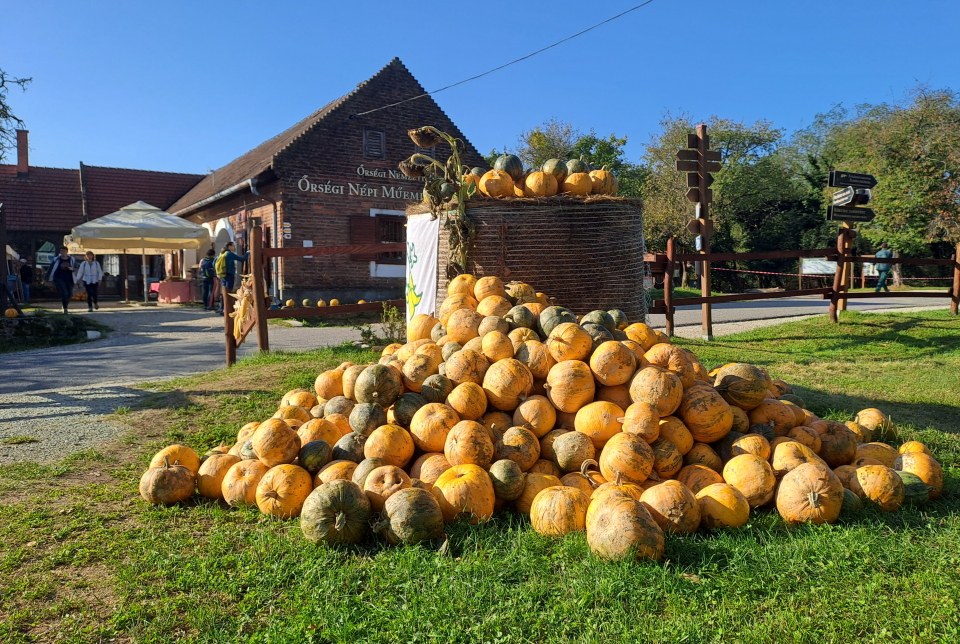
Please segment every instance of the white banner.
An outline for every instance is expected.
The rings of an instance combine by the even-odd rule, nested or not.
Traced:
[[[801,258],[801,273],[807,275],[832,275],[836,273],[837,269],[837,262],[814,258]]]
[[[414,315],[422,313],[434,315],[437,307],[437,272],[440,220],[425,215],[407,218],[406,233],[407,248],[406,279],[406,311],[407,323]]]

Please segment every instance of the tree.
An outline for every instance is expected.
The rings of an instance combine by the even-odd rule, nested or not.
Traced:
[[[580,132],[569,123],[560,122],[557,118],[553,118],[532,130],[523,132],[518,139],[517,155],[527,168],[538,168],[546,161],[552,158],[567,159],[572,158],[574,148],[581,138]]]
[[[14,114],[7,100],[9,89],[14,86],[18,86],[24,91],[33,78],[17,78],[9,75],[0,68],[0,162],[4,161],[8,149],[12,149],[16,143],[15,129],[21,129],[25,123]]]

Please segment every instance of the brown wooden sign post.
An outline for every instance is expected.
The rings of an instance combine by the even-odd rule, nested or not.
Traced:
[[[706,125],[697,125],[696,134],[687,134],[687,149],[682,149],[677,152],[676,171],[687,171],[687,199],[697,204],[697,219],[688,226],[688,230],[700,236],[700,254],[705,256],[710,254],[710,240],[713,226],[709,214],[709,205],[713,199],[711,186],[713,182],[712,173],[721,170],[721,152],[709,150],[709,138]],[[704,301],[702,305],[702,334],[704,340],[713,340],[712,325],[712,310],[710,301]],[[701,289],[703,298],[709,298],[711,294],[711,283],[709,261],[701,258]]]

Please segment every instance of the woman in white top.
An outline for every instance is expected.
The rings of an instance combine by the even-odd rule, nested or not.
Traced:
[[[100,263],[96,261],[93,253],[88,251],[85,255],[85,261],[80,264],[79,269],[75,277],[75,283],[83,281],[86,292],[86,296],[88,307],[88,311],[92,312],[94,308],[99,309],[98,302],[98,285],[103,278],[103,272]]]

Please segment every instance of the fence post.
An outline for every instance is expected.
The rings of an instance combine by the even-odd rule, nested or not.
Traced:
[[[852,277],[854,268],[854,264],[843,264],[842,266],[838,265],[838,270],[841,274],[841,285],[840,290],[842,295],[848,291],[852,283]],[[851,227],[847,222],[843,222],[842,226],[844,230],[844,256],[849,255],[852,248],[852,237],[845,231]],[[847,303],[846,298],[840,298],[838,305],[838,312],[846,311]]]
[[[666,257],[666,265],[664,279],[664,287],[665,323],[666,333],[668,337],[673,337],[674,333],[674,312],[672,299],[673,283],[673,270],[675,251],[675,241],[672,236],[667,240]]]
[[[960,243],[958,243],[953,257],[954,261],[954,265],[953,282],[951,302],[951,314],[956,316],[960,307]]]
[[[838,303],[840,298],[842,286],[845,251],[846,233],[846,229],[841,229],[838,235],[837,242],[837,250],[838,254],[837,261],[838,266],[834,277],[834,281],[831,296],[831,301],[829,313],[831,323],[838,323]]]
[[[224,286],[221,286],[221,295],[223,304],[224,316],[224,325],[226,356],[226,363],[229,368],[236,363],[236,351],[237,349],[236,340],[233,333],[231,313],[233,313],[234,307],[234,302],[232,297],[230,297],[228,289]]]
[[[252,266],[251,271],[253,283],[254,303],[254,309],[256,320],[258,349],[262,352],[269,352],[269,338],[266,314],[265,287],[263,271],[262,241],[262,228],[259,224],[251,229],[251,260]]]

